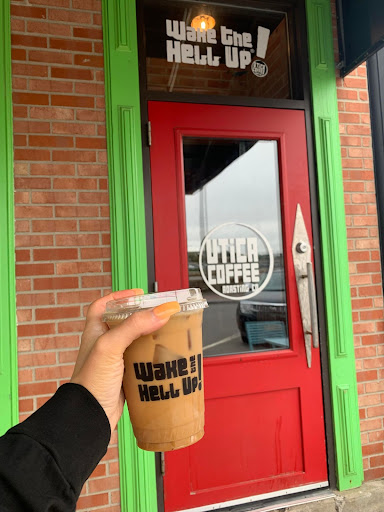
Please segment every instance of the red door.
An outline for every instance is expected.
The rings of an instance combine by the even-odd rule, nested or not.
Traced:
[[[149,102],[149,113],[152,131],[151,162],[156,280],[160,291],[200,286],[210,305],[206,311],[203,325],[206,422],[204,439],[190,447],[165,454],[164,499],[166,512],[189,509],[212,510],[214,504],[238,504],[255,499],[324,486],[327,482],[327,472],[319,349],[313,349],[311,369],[307,364],[292,253],[292,243],[297,205],[300,204],[310,241],[310,206],[304,112],[300,111],[222,106]]]

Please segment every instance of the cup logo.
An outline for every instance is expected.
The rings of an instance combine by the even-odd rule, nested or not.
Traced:
[[[224,298],[232,300],[241,300],[248,299],[257,295],[266,287],[272,275],[274,263],[274,259],[272,249],[267,239],[259,230],[247,224],[239,223],[225,223],[214,228],[205,237],[201,245],[199,257],[199,265],[201,276],[208,287],[215,293]]]

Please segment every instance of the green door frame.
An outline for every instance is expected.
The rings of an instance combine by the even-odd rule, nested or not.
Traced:
[[[322,251],[331,394],[335,447],[337,486],[341,490],[359,486],[363,479],[363,474],[354,351],[343,189],[333,49],[333,39],[330,0],[306,0],[307,22],[313,113],[321,229]],[[111,220],[112,276],[114,290],[138,286],[147,288],[145,207],[143,185],[139,78],[135,4],[135,0],[103,0],[103,17],[107,126]],[[122,512],[156,512],[157,508],[154,457],[136,447],[126,412],[119,426],[119,451]]]
[[[11,59],[10,24],[10,0],[1,0],[0,5],[0,147],[0,220],[0,287],[3,297],[0,306],[0,436],[18,421],[18,390],[17,357],[15,271],[14,194],[13,167],[13,136],[12,103]]]

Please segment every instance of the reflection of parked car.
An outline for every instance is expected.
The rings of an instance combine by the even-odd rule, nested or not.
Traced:
[[[236,311],[237,322],[240,332],[242,340],[253,345],[260,343],[268,343],[271,338],[276,339],[276,344],[288,345],[286,323],[287,325],[287,312],[284,273],[283,269],[276,269],[273,273],[271,278],[264,290],[254,297],[248,300],[240,301]],[[277,344],[277,338],[281,340]]]

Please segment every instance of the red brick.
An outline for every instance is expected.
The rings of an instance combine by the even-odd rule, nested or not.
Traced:
[[[45,122],[31,121],[24,120],[22,121],[14,121],[13,126],[15,132],[20,133],[50,133],[50,126],[49,122]],[[32,81],[30,78],[30,82]]]
[[[72,151],[53,151],[52,157],[53,161],[57,161],[80,162],[96,162],[96,153],[93,151],[82,151],[80,150]]]
[[[16,296],[17,307],[34,306],[51,305],[55,304],[55,297],[53,293],[42,293],[24,294],[18,293]]]
[[[30,117],[37,119],[47,119],[54,120],[52,119],[69,120],[74,120],[74,110],[69,108],[51,107],[30,107]]]
[[[96,96],[98,95],[100,96],[104,95],[104,86],[103,84],[95,83],[75,83],[75,92],[79,94],[84,94]]]
[[[27,89],[27,80],[26,78],[18,77],[13,77],[12,80],[12,89],[15,90],[19,89],[23,90]]]
[[[367,419],[360,422],[360,428],[362,432],[373,430],[376,430],[382,427],[382,420],[380,419]],[[371,385],[373,385],[368,383],[366,386]]]
[[[49,96],[46,94],[31,93],[17,92],[13,92],[13,102],[18,104],[39,105],[49,105]]]
[[[18,18],[12,17],[11,18],[11,31],[14,32],[24,32],[25,30],[25,21]]]
[[[110,248],[108,247],[96,247],[92,248],[81,248],[81,257],[85,259],[106,259],[110,258]]]
[[[23,384],[19,385],[19,396],[23,397],[43,395],[53,395],[57,389],[57,385],[53,382],[48,382],[46,383],[41,382],[37,383]]]
[[[53,246],[53,236],[44,234],[38,235],[23,235],[17,234],[16,239],[16,247],[28,247],[49,246]]]
[[[33,412],[33,399],[23,399],[19,400],[19,411],[22,412]]]
[[[73,91],[73,84],[68,82],[61,81],[55,80],[29,79],[29,90],[45,91],[50,92],[63,92],[68,93]]]
[[[104,65],[104,61],[103,56],[95,55],[89,55],[75,54],[74,57],[74,64],[77,65],[89,67],[98,67],[102,68]]]
[[[54,268],[53,264],[38,264],[35,263],[31,264],[16,264],[16,276],[24,277],[29,276],[50,275],[54,275]]]
[[[77,504],[79,509],[87,509],[91,507],[98,507],[104,505],[108,505],[109,501],[108,493],[104,493],[100,494],[95,494],[87,496],[81,496],[78,500]]]
[[[95,261],[81,261],[79,262],[72,262],[58,263],[56,267],[56,271],[57,275],[73,274],[90,273],[100,273],[102,270],[101,266],[101,262]]]
[[[78,247],[81,246],[85,246],[98,245],[99,241],[99,234],[57,234],[56,237],[56,242],[57,246],[74,246]]]
[[[35,218],[33,217],[42,218],[52,217],[53,211],[51,206],[15,206],[15,214],[16,218]]]
[[[58,217],[71,217],[75,218],[84,217],[98,217],[98,206],[55,206],[55,215]]]
[[[18,325],[17,332],[19,337],[25,337],[38,336],[54,334],[55,332],[55,325],[50,323],[44,324],[35,324],[32,323],[24,325]]]
[[[114,489],[119,487],[119,477],[117,476],[113,476],[111,477],[101,478],[91,481],[90,480],[88,484],[89,488],[89,492],[92,493],[100,492],[101,491]]]
[[[24,34],[23,35],[17,34],[11,34],[11,42],[12,46],[22,46],[28,48],[32,47],[47,48],[47,38],[39,36],[32,36]]]
[[[36,321],[43,320],[65,319],[68,318],[78,318],[80,315],[80,309],[78,306],[64,307],[57,307],[52,308],[36,308],[35,313]]]
[[[74,27],[73,30],[73,35],[74,37],[91,39],[99,39],[101,40],[103,36],[102,30],[100,29],[81,27]]]
[[[360,314],[360,318],[362,321],[367,320],[383,319],[384,318],[384,314],[383,310],[379,309],[380,310],[361,311]]]
[[[365,384],[365,389],[366,393],[382,391],[384,391],[384,381],[379,381],[381,382],[372,382]],[[380,426],[376,428],[381,428]],[[374,430],[374,429],[375,428],[371,429]]]
[[[35,18],[46,19],[47,15],[46,10],[45,8],[37,7],[32,7],[24,5],[16,6],[18,5],[11,4],[11,15],[25,18],[27,17],[31,18]]]
[[[347,76],[344,79],[344,83],[345,87],[359,89],[357,88],[363,89],[367,89],[367,80],[362,78],[358,78]]]
[[[76,147],[79,148],[86,148],[101,149],[105,149],[106,147],[106,142],[105,138],[99,138],[101,137],[96,138],[84,137],[77,137],[76,140]]]
[[[56,364],[56,352],[37,352],[30,354],[19,354],[18,359],[18,363],[19,367],[33,367],[51,365]]]
[[[92,219],[88,220],[80,220],[79,223],[81,232],[82,231],[95,231],[99,232],[104,231],[109,231],[110,227],[110,223],[109,219]]]
[[[84,96],[64,95],[51,95],[51,105],[58,106],[63,106],[84,107],[88,107],[93,108],[94,104],[94,98],[90,96],[88,97]]]
[[[76,12],[71,10],[57,9],[48,9],[48,19],[55,21],[61,21],[70,23],[83,24],[91,24],[92,20],[92,17],[90,13],[80,12]]]
[[[358,125],[347,125],[347,133],[350,135],[369,135],[371,132],[370,126],[364,126],[360,124]]]
[[[29,0],[29,3],[32,4],[61,7],[69,7],[70,5],[70,0]]]
[[[56,189],[62,189],[93,190],[97,188],[97,179],[76,178],[72,179],[68,178],[58,178],[53,180],[53,187]]]
[[[13,117],[16,118],[25,118],[28,114],[28,108],[24,106],[19,106],[13,105]]]
[[[108,168],[106,165],[94,164],[79,164],[78,167],[78,171],[79,175],[84,176],[107,176],[108,174]]]
[[[54,148],[61,147],[70,148],[74,146],[73,137],[57,136],[58,135],[53,136],[49,136],[45,135],[44,136],[36,135],[29,135],[29,142],[30,146],[45,147],[56,147]]]
[[[363,454],[364,457],[370,455],[375,455],[383,452],[384,448],[384,446],[382,442],[381,443],[377,443],[365,445],[362,450]]]
[[[369,435],[369,442],[375,442],[380,440],[383,441],[384,439],[384,430],[379,430],[381,431],[373,432],[369,432],[368,437]]]
[[[77,277],[56,277],[52,278],[38,278],[34,279],[33,285],[35,290],[48,290],[53,289],[51,290],[69,289],[78,288],[79,282]]]
[[[16,281],[16,292],[21,292],[30,291],[31,289],[31,279],[22,279],[18,278]]]
[[[13,138],[14,146],[26,146],[27,144],[27,138],[25,135],[21,135],[14,133],[14,134]]]
[[[104,122],[105,120],[105,112],[96,110],[77,110],[76,113],[76,119],[80,121]]]
[[[59,260],[57,261],[65,260],[78,259],[78,248],[53,248],[51,249],[34,249],[33,256],[35,261],[46,261]]]
[[[51,34],[55,36],[66,36],[71,37],[71,26],[55,23],[36,21],[27,21],[27,31],[31,33],[44,34]]]
[[[382,287],[380,286],[365,286],[359,288],[359,296],[363,297],[372,296],[382,295]]]
[[[58,123],[52,122],[52,133],[58,134],[85,135],[95,135],[95,124],[77,123]]]
[[[32,203],[55,204],[64,203],[62,204],[76,203],[77,199],[76,198],[76,192],[63,192],[45,191],[43,192],[32,192]]]
[[[30,232],[30,224],[28,220],[16,220],[15,223],[15,232],[17,233],[21,233],[26,232],[24,233]]]
[[[376,370],[371,370],[369,371],[361,371],[357,372],[357,382],[361,382],[374,381],[378,379],[378,374]]]
[[[12,73],[14,76],[17,75],[29,76],[48,77],[48,68],[47,66],[31,64],[21,63],[12,63]]]
[[[62,220],[32,220],[32,232],[55,232],[76,231],[77,227],[77,220]]]
[[[17,263],[21,262],[25,262],[30,261],[30,250],[17,250],[15,251],[16,257],[16,261]]]
[[[103,288],[111,286],[111,276],[107,275],[101,275],[99,276],[82,276],[81,278],[81,282],[82,288]]]
[[[26,59],[26,50],[18,48],[12,48],[11,53],[11,59],[14,61],[25,61]]]
[[[49,47],[53,49],[57,49],[73,51],[78,52],[92,52],[92,43],[87,41],[62,39],[50,38]]]
[[[52,78],[59,78],[73,80],[93,80],[93,71],[86,69],[64,68],[58,68],[52,67],[51,74]]]
[[[384,405],[380,405],[382,406],[370,407],[368,407],[367,410],[367,416],[370,417],[379,417],[384,416]]]
[[[47,350],[73,348],[79,348],[79,336],[70,336],[66,335],[68,336],[63,336],[35,338],[34,342],[35,350]]]
[[[58,175],[73,176],[75,173],[75,165],[73,164],[44,163],[36,164],[31,163],[30,167],[31,175],[47,175],[51,176],[54,175]]]

